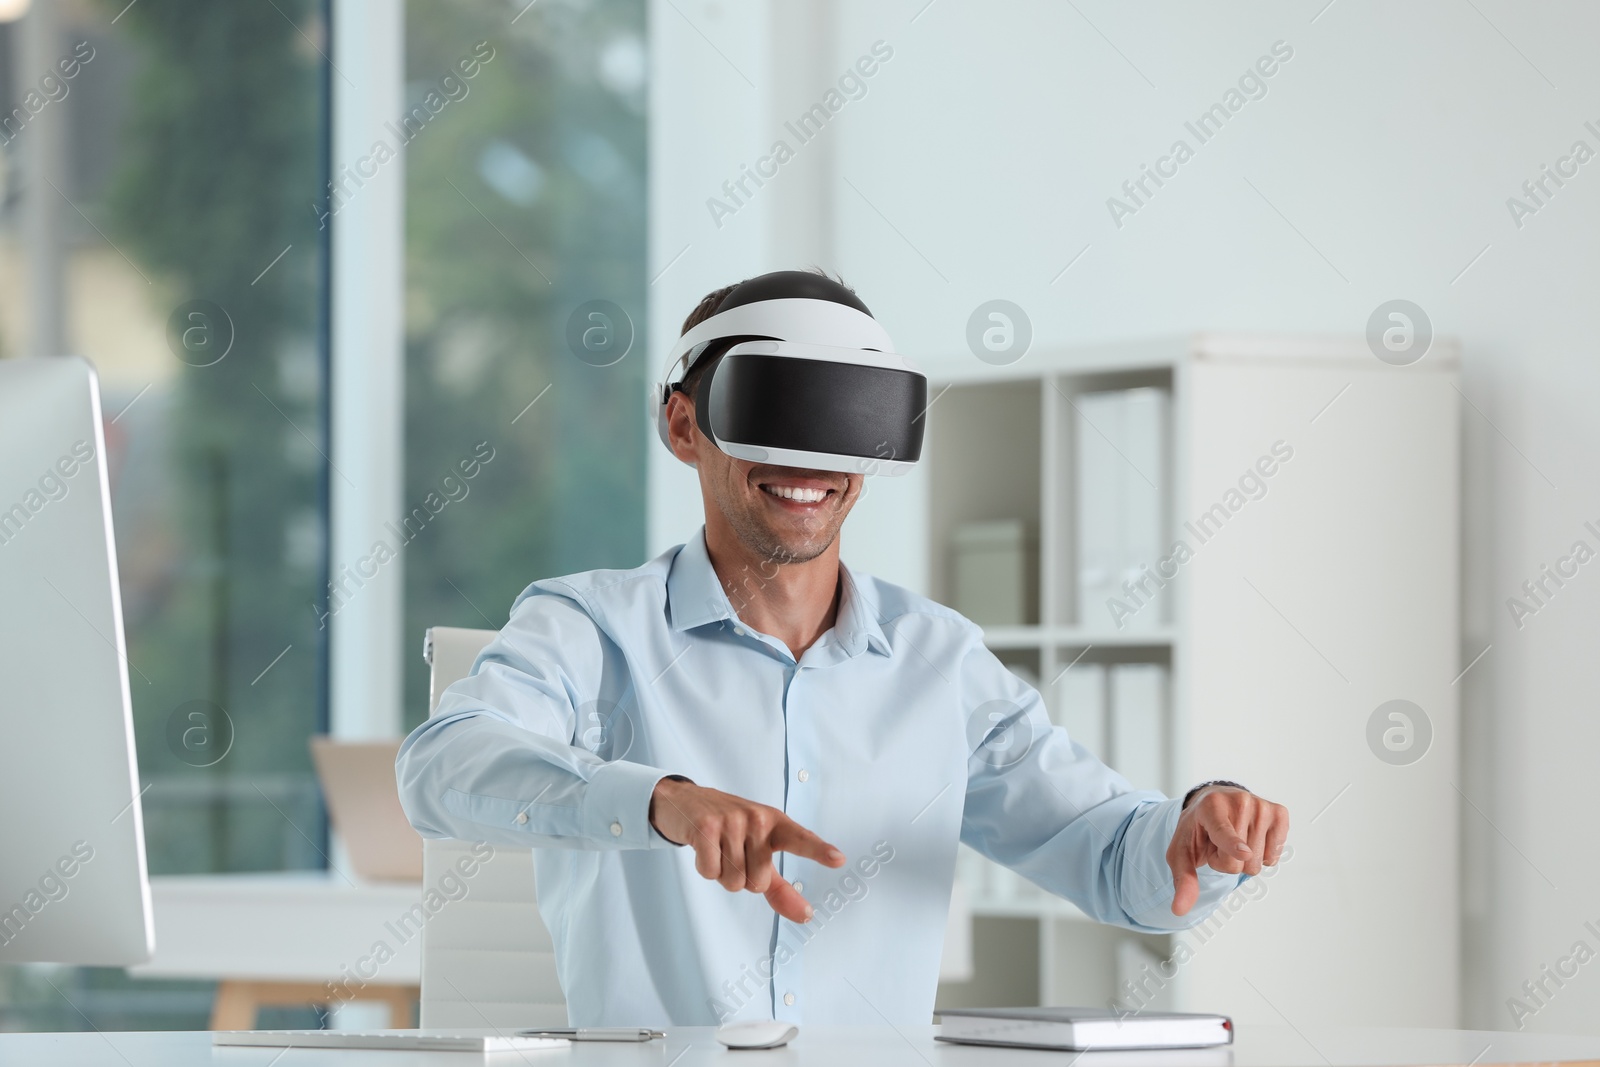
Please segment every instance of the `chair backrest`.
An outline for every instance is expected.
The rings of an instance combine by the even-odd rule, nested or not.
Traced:
[[[531,850],[498,848],[467,882],[467,894],[435,912],[423,927],[419,1026],[426,1028],[494,1028],[565,1026],[568,1020],[567,1006],[558,979],[551,937],[537,910]],[[425,634],[424,656],[431,667],[429,714],[435,714],[444,688],[469,674],[478,654],[497,634],[492,630],[434,627]],[[424,886],[437,886],[462,857],[473,857],[471,843],[452,840],[424,840]]]

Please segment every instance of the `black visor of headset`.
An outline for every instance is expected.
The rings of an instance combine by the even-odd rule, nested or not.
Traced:
[[[866,473],[902,473],[920,458],[923,438],[922,413],[927,401],[927,379],[892,355],[889,361],[863,360],[861,350],[845,350],[760,339],[738,344],[715,361],[700,378],[696,392],[696,417],[702,431],[727,453],[743,459],[796,467]]]
[[[715,315],[681,338],[671,357],[684,374],[698,359],[710,360],[699,377],[693,396],[698,427],[720,450],[735,458],[790,467],[868,474],[902,475],[921,457],[928,379],[907,360],[893,351],[886,333],[872,317],[845,305],[814,299],[785,299],[743,305]],[[667,444],[665,408],[672,392],[682,391],[682,377],[659,386],[658,431]],[[705,353],[713,343],[734,343],[721,355]],[[825,338],[854,342],[862,347],[818,342]]]

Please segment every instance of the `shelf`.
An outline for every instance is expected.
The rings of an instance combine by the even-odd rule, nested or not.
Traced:
[[[1128,630],[1122,631],[1072,627],[1006,626],[984,628],[984,643],[993,650],[1036,649],[1047,647],[1085,648],[1090,646],[1109,648],[1170,648],[1176,643],[1176,629],[1170,626],[1140,631]]]
[[[1364,336],[1200,334],[1060,350],[1038,349],[1006,368],[954,357],[933,371],[933,413],[922,466],[927,522],[918,535],[930,597],[959,609],[955,566],[986,562],[957,533],[970,524],[1021,519],[1037,536],[1023,548],[1025,606],[986,610],[982,597],[964,596],[976,617],[1018,622],[981,628],[985,648],[1038,691],[1051,722],[1142,785],[1165,785],[1169,793],[1216,775],[1256,782],[1294,810],[1316,812],[1345,780],[1361,778],[1381,809],[1409,812],[1398,833],[1413,860],[1388,873],[1397,886],[1385,896],[1348,896],[1337,901],[1339,939],[1318,947],[1318,966],[1280,975],[1286,997],[1322,1007],[1321,1019],[1372,1013],[1448,1019],[1457,1006],[1461,901],[1456,879],[1460,806],[1448,783],[1449,760],[1423,760],[1403,775],[1377,776],[1348,714],[1330,715],[1329,670],[1296,632],[1300,618],[1315,619],[1315,640],[1338,647],[1337,659],[1386,691],[1426,693],[1436,738],[1457,733],[1459,696],[1444,683],[1458,672],[1460,402],[1455,342],[1438,337],[1427,359],[1403,369],[1372,359]],[[1076,907],[964,850],[956,873],[974,916],[1027,919],[1039,928],[1040,1003],[1063,1003],[1098,988],[1108,997],[1125,977],[1105,958],[1109,942]],[[1163,993],[1177,1010],[1254,995],[1246,981],[1328,921],[1326,900],[1297,892],[1235,923]],[[1113,588],[1188,533],[1185,520],[1237,509],[1227,494],[1262,499],[1244,477],[1253,470],[1270,483],[1273,504],[1250,503],[1153,603],[1128,595],[1134,617],[1106,609]],[[1349,819],[1324,827],[1335,850],[1358,850],[1369,825]],[[1397,895],[1436,902],[1422,923],[1385,905]],[[1121,408],[1097,394],[1125,389],[1161,391],[1166,407],[1143,396]],[[1362,982],[1376,957],[1391,960],[1385,983]],[[1402,539],[1373,534],[1372,515],[1407,533]],[[1129,952],[1121,967],[1135,980],[1143,957]],[[1261,474],[1263,455],[1287,473]],[[1003,574],[1009,594],[1016,568],[1008,557]]]
[[[927,357],[920,361],[935,389],[948,384],[984,384],[999,381],[1034,380],[1045,378],[1066,378],[1100,374],[1169,370],[1189,359],[1196,341],[1188,334],[1060,349],[1041,349],[1030,353],[1026,359],[1006,366],[996,366],[974,361],[967,352],[945,357]]]

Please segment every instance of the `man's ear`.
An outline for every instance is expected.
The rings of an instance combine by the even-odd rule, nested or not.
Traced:
[[[669,398],[667,404],[668,439],[674,454],[681,461],[692,467],[697,467],[697,443],[700,432],[695,420],[693,404],[683,391],[674,391]]]

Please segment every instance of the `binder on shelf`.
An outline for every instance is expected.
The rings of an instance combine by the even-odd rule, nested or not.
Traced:
[[[1114,592],[1121,569],[1121,487],[1116,468],[1122,461],[1106,438],[1121,436],[1122,414],[1122,391],[1080,394],[1075,401],[1073,447],[1077,493],[1076,509],[1077,591],[1076,619],[1079,625],[1090,629],[1108,626],[1111,621],[1106,605]]]
[[[1070,738],[1082,745],[1092,754],[1104,762],[1108,756],[1107,736],[1106,671],[1104,665],[1079,661],[1059,676],[1051,702],[1055,721],[1065,728]]]
[[[1156,568],[1165,550],[1167,460],[1170,429],[1170,395],[1165,389],[1145,387],[1082,394],[1075,400],[1074,447],[1078,493],[1076,515],[1078,558],[1077,619],[1083,627],[1142,632],[1157,629],[1169,621],[1169,595]]]
[[[1166,769],[1168,765],[1167,669],[1162,665],[1146,663],[1115,664],[1111,669],[1111,765],[1137,788],[1165,790],[1168,786]]]
[[[1170,395],[1164,390],[1146,387],[1127,390],[1124,394],[1124,437],[1122,446],[1127,461],[1122,464],[1123,498],[1123,570],[1118,586],[1124,600],[1135,609],[1133,615],[1120,617],[1125,629],[1145,631],[1159,628],[1169,620],[1168,607],[1171,595],[1157,581],[1164,581],[1156,571],[1164,552],[1166,489],[1169,480],[1166,461]]]

